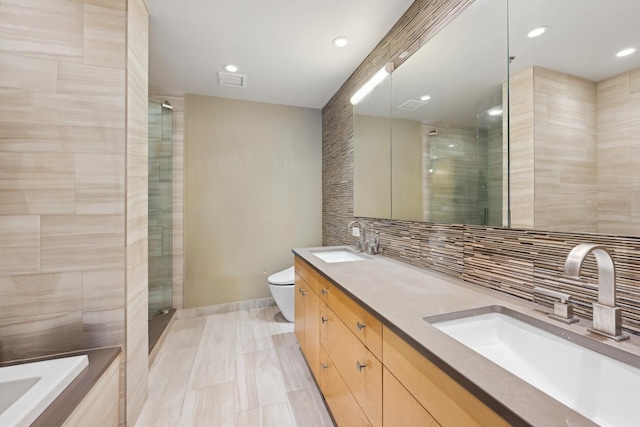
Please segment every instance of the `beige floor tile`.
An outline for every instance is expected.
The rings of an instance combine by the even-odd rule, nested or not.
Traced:
[[[300,390],[292,391],[288,393],[289,405],[296,427],[316,426],[319,427],[332,427],[333,423],[327,411],[324,403],[315,385],[311,388]]]
[[[262,407],[248,411],[237,413],[235,417],[235,427],[292,427],[294,426],[289,408],[286,402]]]
[[[179,426],[208,427],[212,426],[221,427],[234,427],[234,399],[233,395],[234,383],[230,382],[205,388],[190,391],[186,394],[179,424]]]
[[[252,353],[244,353],[236,356],[236,370],[235,407],[235,411],[239,412],[251,410],[259,407],[258,398],[255,375],[255,367]]]
[[[141,427],[188,426],[283,427],[327,427],[333,425],[297,344],[291,323],[285,322],[276,306],[261,307],[199,317],[181,318],[175,321],[157,358],[149,373],[149,397],[136,426]]]

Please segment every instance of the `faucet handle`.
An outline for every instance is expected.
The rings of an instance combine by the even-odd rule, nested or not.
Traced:
[[[567,324],[577,323],[580,320],[573,315],[573,305],[570,301],[571,295],[545,288],[539,287],[533,287],[534,294],[535,293],[546,295],[559,301],[554,301],[554,312],[547,315],[552,319],[560,321]]]

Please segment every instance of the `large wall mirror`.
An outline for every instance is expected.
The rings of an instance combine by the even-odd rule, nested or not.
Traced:
[[[506,195],[504,177],[506,145],[503,133],[503,86],[508,77],[507,30],[507,0],[478,0],[404,62],[391,76],[390,116],[385,119],[390,127],[390,157],[388,165],[391,192],[387,218],[442,223],[503,225],[506,217]],[[368,149],[370,136],[362,132],[362,117],[374,117],[384,104],[389,109],[389,100],[375,97],[354,107],[355,180],[354,189],[359,186],[357,169],[370,160],[364,154]],[[358,204],[356,191],[354,195],[354,212]],[[363,212],[362,216],[381,217]]]
[[[552,231],[585,232],[640,236],[640,52],[622,51],[640,47],[640,33],[637,22],[640,11],[639,0],[507,0],[495,0],[477,0],[393,72],[390,102],[380,101],[389,109],[390,157],[384,168],[389,177],[388,215],[371,215],[360,210],[356,215],[444,223],[481,224]],[[357,169],[366,141],[361,139],[354,161]],[[354,141],[358,140],[359,128],[354,126]],[[364,104],[358,114],[368,115]],[[541,35],[528,34],[539,27]]]

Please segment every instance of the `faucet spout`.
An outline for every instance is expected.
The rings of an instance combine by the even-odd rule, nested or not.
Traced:
[[[603,246],[595,244],[579,244],[571,250],[566,259],[564,269],[564,275],[575,278],[579,277],[581,268],[585,258],[589,253],[593,253],[596,259],[598,270],[598,302],[593,304],[593,328],[589,328],[590,331],[603,335],[618,341],[628,339],[628,335],[622,333],[622,313],[616,304],[615,267],[612,256]]]
[[[579,244],[570,251],[565,262],[564,273],[567,276],[576,278],[580,276],[580,271],[585,258],[589,253],[593,253],[596,259],[598,270],[598,303],[611,307],[615,307],[616,294],[615,283],[615,266],[612,258],[610,254],[603,246],[594,244]]]

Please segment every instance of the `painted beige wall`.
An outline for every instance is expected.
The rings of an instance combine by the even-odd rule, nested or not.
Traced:
[[[389,118],[373,116],[354,114],[353,119],[354,137],[354,169],[353,208],[355,216],[382,218],[391,218],[390,135],[390,122]]]
[[[422,200],[423,193],[422,148],[423,137],[422,135],[422,123],[414,120],[392,119],[392,163],[391,167],[392,179],[392,215],[394,219],[401,219],[423,221]]]
[[[311,109],[193,95],[186,96],[185,189],[185,308],[246,300],[270,296],[266,280],[268,275],[293,265],[292,247],[321,246],[321,111]]]

